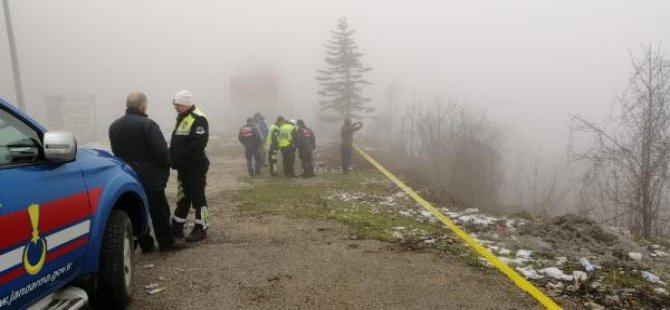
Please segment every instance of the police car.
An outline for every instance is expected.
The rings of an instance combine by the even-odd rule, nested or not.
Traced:
[[[135,272],[134,261],[134,238],[148,232],[146,197],[136,175],[131,168],[105,151],[77,148],[76,138],[70,133],[49,132],[35,121],[0,98],[0,309],[77,309],[88,303],[106,308],[118,309],[126,307],[132,298]]]

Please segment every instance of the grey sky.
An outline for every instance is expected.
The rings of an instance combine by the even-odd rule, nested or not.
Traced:
[[[415,92],[425,95],[452,95],[461,102],[480,106],[496,120],[524,135],[533,144],[564,144],[568,114],[576,112],[599,120],[608,113],[614,95],[625,87],[630,68],[629,50],[649,42],[670,43],[670,28],[667,23],[670,1],[543,1],[539,0],[487,1],[320,1],[313,0],[284,1],[102,1],[80,0],[54,1],[10,0],[22,68],[28,111],[44,120],[44,96],[89,93],[95,95],[103,131],[112,119],[122,113],[125,95],[134,89],[148,92],[150,103],[149,111],[165,127],[172,126],[171,94],[183,88],[191,90],[207,113],[229,124],[218,127],[238,126],[243,121],[229,104],[228,78],[236,74],[273,72],[279,75],[282,109],[297,117],[312,117],[316,103],[315,70],[323,66],[323,45],[339,16],[347,16],[357,32],[355,37],[365,55],[363,61],[374,69],[369,78],[376,84],[367,91],[377,104],[382,104],[384,87],[393,81],[402,84],[404,98]],[[11,101],[15,99],[3,22],[0,38],[0,96]]]

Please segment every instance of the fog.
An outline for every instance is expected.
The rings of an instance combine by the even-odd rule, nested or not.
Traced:
[[[175,123],[170,97],[180,89],[192,90],[198,106],[207,112],[213,130],[226,130],[240,126],[251,110],[230,101],[229,79],[235,75],[272,74],[278,77],[279,93],[277,107],[268,108],[268,118],[275,118],[275,110],[289,117],[316,121],[318,106],[316,70],[323,67],[324,45],[339,17],[347,17],[363,56],[364,65],[374,68],[367,77],[375,84],[364,90],[378,110],[384,111],[386,103],[384,89],[392,82],[402,87],[396,102],[399,112],[415,93],[427,97],[439,95],[476,107],[505,128],[506,154],[526,153],[532,159],[538,152],[554,167],[556,158],[563,158],[568,137],[569,114],[579,114],[598,121],[608,116],[615,95],[626,88],[631,70],[630,53],[642,44],[669,42],[670,32],[667,21],[670,5],[668,1],[616,1],[608,0],[576,1],[523,0],[505,1],[319,1],[311,0],[289,1],[148,1],[49,1],[15,0],[10,3],[24,88],[27,111],[39,120],[46,120],[45,96],[92,94],[96,105],[97,133],[104,140],[108,124],[123,113],[126,93],[137,89],[149,95],[149,114],[168,132]],[[0,97],[14,103],[15,99],[5,27],[3,22],[0,30]]]

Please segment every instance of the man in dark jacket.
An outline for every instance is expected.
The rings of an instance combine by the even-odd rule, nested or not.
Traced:
[[[261,148],[262,140],[261,135],[255,123],[254,119],[248,118],[245,125],[240,128],[238,136],[238,140],[241,142],[245,149],[245,157],[247,162],[248,172],[252,178],[260,173],[261,163]]]
[[[169,176],[170,162],[168,150],[164,137],[158,125],[146,115],[147,101],[146,97],[143,93],[135,92],[128,95],[125,115],[112,123],[109,129],[109,137],[113,153],[128,163],[138,175],[139,179],[145,190],[149,205],[149,209],[153,225],[153,229],[161,251],[179,250],[185,247],[183,243],[175,241],[170,230],[170,210],[164,191]],[[142,249],[146,251],[153,249],[153,240],[150,235],[139,240]]]
[[[314,176],[314,165],[313,152],[316,147],[316,140],[314,132],[309,128],[306,125],[303,120],[298,120],[297,123],[298,128],[297,132],[296,145],[298,149],[299,158],[301,159],[303,169],[303,173],[301,176],[304,178],[310,178]]]
[[[172,157],[173,167],[177,170],[179,183],[177,207],[174,212],[172,223],[172,231],[174,236],[183,236],[183,228],[191,206],[195,211],[195,226],[185,241],[194,242],[207,238],[206,230],[209,228],[207,219],[208,215],[207,201],[205,196],[206,176],[210,163],[205,152],[208,141],[209,131],[208,122],[203,112],[194,106],[192,93],[184,89],[175,94],[173,98],[173,105],[178,114],[176,125],[172,135],[170,146],[170,153]]]
[[[269,129],[265,121],[265,119],[260,112],[256,112],[253,117],[256,126],[260,134],[261,139],[262,143],[260,147],[260,151],[261,167],[268,167],[267,152],[267,148],[265,144],[266,139],[269,133]]]

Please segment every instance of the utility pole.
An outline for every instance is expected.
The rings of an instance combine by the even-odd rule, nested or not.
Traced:
[[[24,101],[23,94],[19,64],[16,48],[10,13],[8,0],[2,0],[6,26],[11,59],[12,64],[13,74],[16,96],[18,107],[20,110],[25,111]]]

